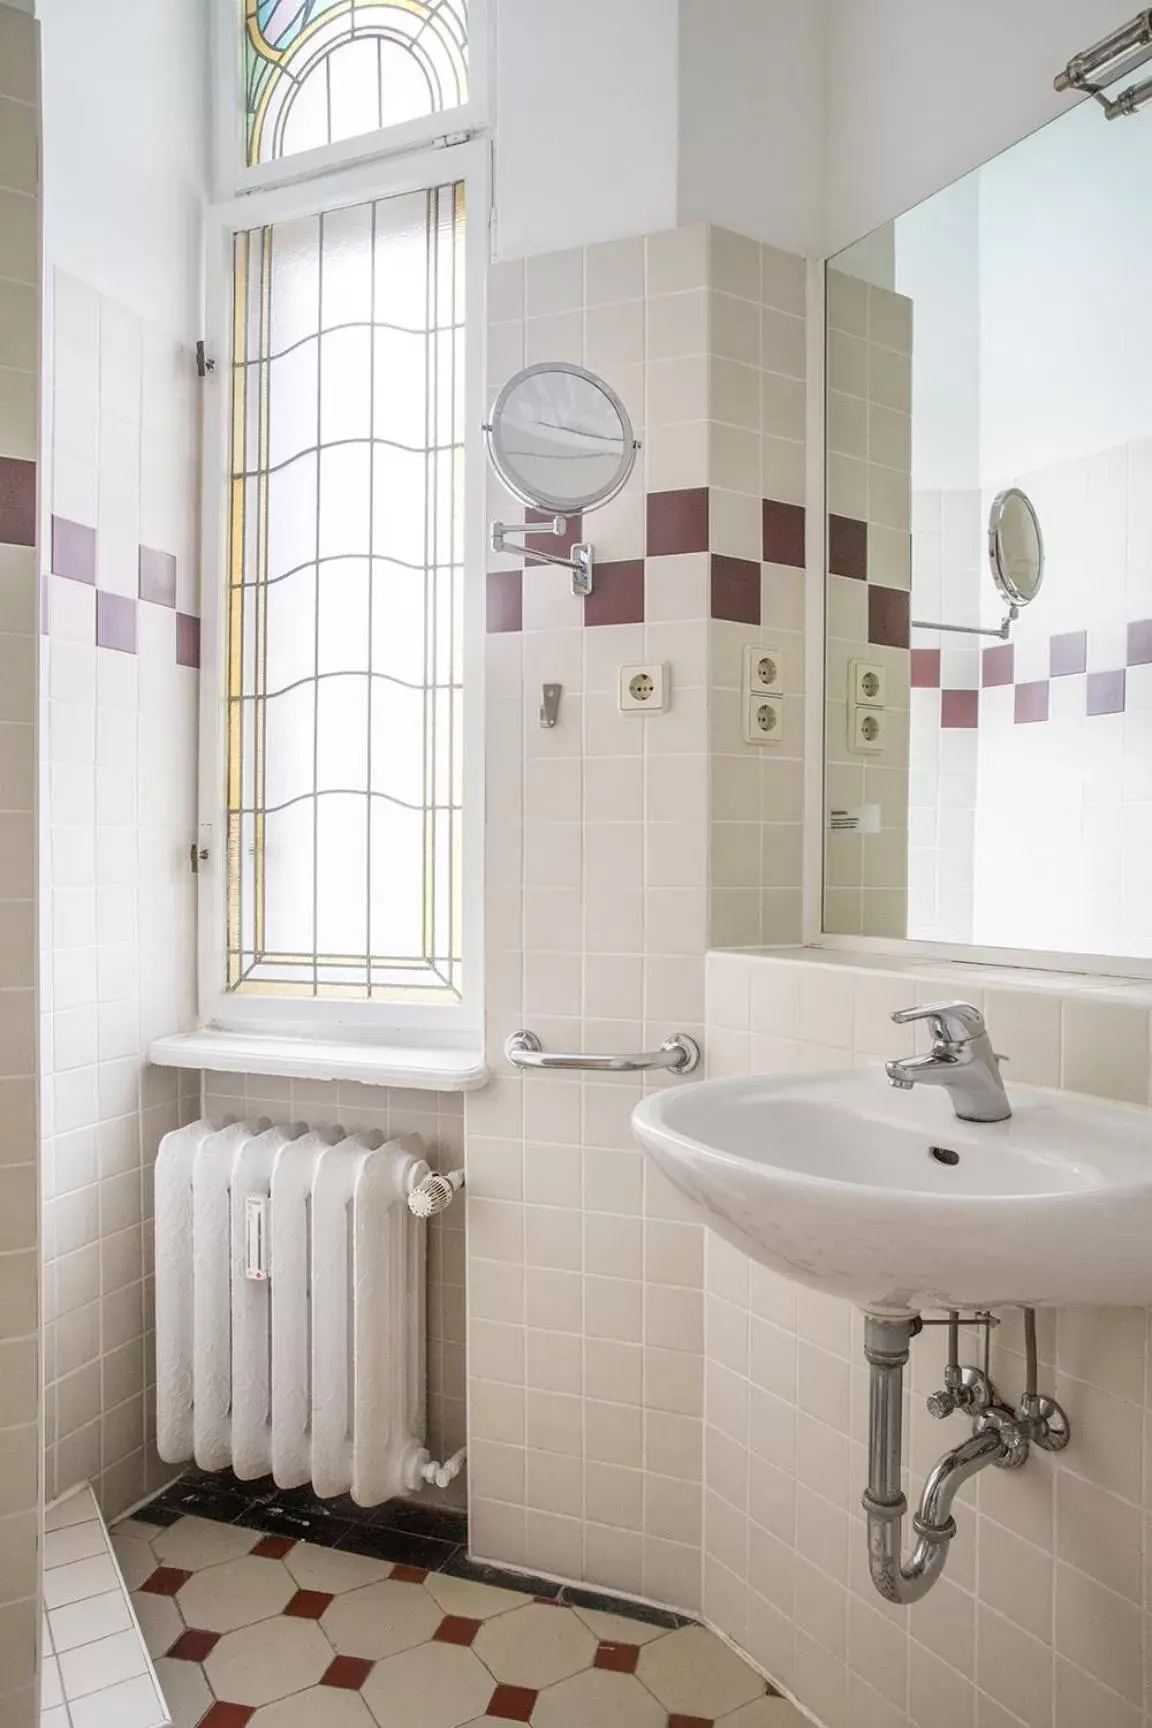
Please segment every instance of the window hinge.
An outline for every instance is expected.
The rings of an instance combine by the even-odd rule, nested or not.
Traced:
[[[438,137],[435,141],[435,148],[449,148],[469,142],[474,136],[473,130],[468,129]]]
[[[203,378],[214,372],[216,364],[215,360],[207,355],[205,342],[201,339],[197,341],[195,350],[196,364],[198,375]]]
[[[211,859],[210,849],[194,841],[189,846],[189,859],[190,869],[193,874],[198,874],[202,864],[207,865]]]

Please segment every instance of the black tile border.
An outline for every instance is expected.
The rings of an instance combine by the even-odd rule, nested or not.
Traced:
[[[270,1476],[246,1483],[229,1471],[189,1472],[131,1515],[165,1528],[190,1515],[366,1556],[399,1565],[407,1565],[576,1607],[609,1613],[672,1630],[697,1623],[691,1617],[632,1600],[473,1560],[467,1550],[467,1515],[450,1508],[393,1498],[371,1509],[360,1507],[347,1496],[324,1500],[307,1488],[280,1490]]]

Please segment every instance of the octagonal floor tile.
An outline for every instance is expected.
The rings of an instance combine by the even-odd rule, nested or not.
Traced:
[[[299,1541],[285,1557],[284,1563],[301,1588],[337,1595],[389,1578],[392,1563]]]
[[[260,1540],[261,1532],[234,1525],[228,1525],[192,1516],[187,1516],[157,1533],[151,1545],[160,1563],[193,1572],[240,1558],[250,1552]]]
[[[148,1651],[154,1658],[165,1655],[184,1630],[184,1623],[173,1598],[140,1592],[132,1597],[133,1609]]]
[[[430,1573],[425,1581],[425,1589],[430,1593],[446,1614],[472,1619],[484,1620],[525,1605],[525,1592],[506,1589],[452,1576],[445,1573]]]
[[[420,1585],[395,1581],[384,1581],[338,1596],[323,1615],[320,1623],[337,1653],[372,1659],[383,1659],[426,1642],[431,1638],[442,1618],[441,1610]]]
[[[250,1720],[248,1728],[375,1728],[373,1717],[358,1693],[321,1686],[308,1689],[257,1710]]]
[[[317,1685],[332,1660],[332,1650],[317,1622],[279,1617],[246,1627],[224,1636],[204,1662],[205,1674],[217,1698],[236,1704],[255,1706],[267,1705]]]
[[[786,1700],[777,1696],[769,1696],[755,1701],[719,1719],[715,1728],[807,1728],[808,1719]]]
[[[298,1586],[282,1561],[246,1556],[196,1573],[177,1592],[178,1605],[187,1625],[208,1631],[231,1632],[282,1613]]]
[[[542,1690],[531,1717],[532,1728],[587,1728],[591,1724],[612,1724],[612,1728],[665,1728],[668,1713],[633,1676],[594,1668]]]
[[[458,1728],[484,1712],[494,1690],[491,1674],[469,1648],[435,1643],[412,1649],[377,1663],[364,1684],[362,1695],[380,1728]]]
[[[702,1627],[690,1626],[676,1630],[645,1646],[640,1653],[636,1674],[668,1711],[712,1720],[764,1695],[766,1687],[762,1678],[726,1645]]]
[[[128,1591],[136,1590],[156,1569],[159,1563],[149,1542],[139,1538],[113,1531],[110,1536],[112,1548]]]
[[[573,1610],[600,1641],[618,1644],[642,1645],[667,1635],[669,1628],[625,1616],[600,1610],[593,1610],[574,1605]]]
[[[196,1728],[214,1701],[202,1668],[197,1663],[161,1658],[155,1662],[156,1675],[173,1724],[173,1728]]]
[[[572,1610],[562,1606],[532,1603],[487,1621],[477,1634],[472,1648],[499,1681],[527,1687],[545,1687],[591,1667],[597,1644],[596,1638]]]

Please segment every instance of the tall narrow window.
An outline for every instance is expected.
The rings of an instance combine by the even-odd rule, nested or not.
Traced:
[[[246,0],[245,70],[249,165],[266,162],[458,107],[468,100],[468,0]]]
[[[230,560],[228,579],[227,886],[227,989],[234,993],[419,1003],[458,1002],[462,993],[462,710],[464,327],[464,186],[447,185],[238,233],[235,244]]]

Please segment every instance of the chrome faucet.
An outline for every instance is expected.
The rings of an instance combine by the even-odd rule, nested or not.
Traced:
[[[893,1012],[892,1021],[900,1025],[922,1020],[928,1021],[933,1042],[931,1051],[924,1055],[893,1060],[886,1064],[886,1072],[894,1087],[907,1090],[919,1083],[943,1086],[950,1092],[956,1117],[963,1121],[994,1122],[1008,1119],[1012,1113],[1000,1073],[999,1062],[988,1035],[983,1016],[975,1006],[962,1002],[947,1002]]]

